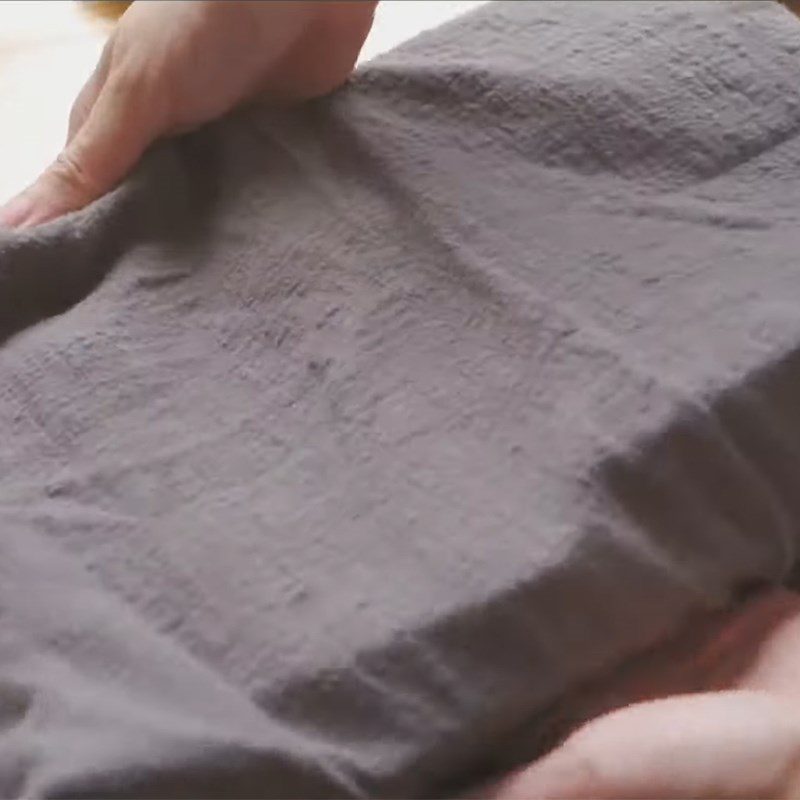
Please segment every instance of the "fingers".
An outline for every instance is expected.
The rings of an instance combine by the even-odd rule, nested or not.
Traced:
[[[66,144],[70,143],[87,118],[89,113],[93,107],[99,93],[100,87],[93,75],[88,82],[82,88],[71,109],[69,117]]]
[[[49,221],[69,212],[82,208],[114,188],[130,171],[150,144],[161,134],[164,118],[150,93],[137,82],[110,76],[105,79],[100,66],[79,97],[73,112],[67,145],[59,156],[34,183],[0,210],[0,224],[12,227],[28,227]]]
[[[618,800],[625,798],[772,798],[798,796],[787,792],[796,790],[800,755],[800,726],[791,709],[787,709],[782,699],[764,692],[742,690],[677,696],[630,706],[596,719],[579,729],[560,746],[533,765],[500,783],[488,794],[496,800],[526,800],[530,798]]]
[[[87,118],[96,101],[103,86],[107,80],[112,51],[114,44],[113,35],[104,48],[98,63],[92,74],[80,91],[71,108],[68,125],[67,144],[72,140]]]

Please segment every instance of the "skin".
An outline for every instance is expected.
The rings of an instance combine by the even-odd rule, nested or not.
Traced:
[[[115,187],[131,170],[148,147],[159,138],[190,130],[217,118],[240,104],[257,99],[280,104],[296,103],[331,92],[348,78],[371,26],[375,3],[358,0],[351,2],[252,2],[232,0],[150,0],[134,3],[121,18],[109,40],[95,70],[77,97],[70,116],[67,142],[60,155],[31,186],[0,210],[0,223],[13,227],[26,227],[43,223],[85,206]]]
[[[588,722],[578,726],[563,742],[541,760],[485,790],[480,796],[508,800],[526,798],[800,798],[800,595],[775,590],[729,614],[709,618],[687,635],[630,667],[584,697]],[[0,210],[0,223],[28,228],[85,206],[119,184],[154,140],[197,127],[248,101],[259,99],[281,104],[298,102],[331,92],[348,78],[372,22],[375,2],[239,2],[235,0],[152,0],[134,3],[117,25],[95,70],[74,103],[65,150],[32,186]]]
[[[582,701],[593,718],[576,728],[561,744],[541,760],[481,792],[479,796],[507,800],[558,798],[764,798],[800,798],[800,595],[782,590],[769,592],[736,611],[706,619],[682,637],[646,657],[589,692]]]

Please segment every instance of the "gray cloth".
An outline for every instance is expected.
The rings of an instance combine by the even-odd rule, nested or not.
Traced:
[[[0,796],[428,796],[491,764],[517,731],[534,731],[540,714],[581,682],[673,633],[696,611],[723,606],[750,586],[784,581],[796,559],[800,505],[800,25],[776,3],[562,3],[497,4],[417,39],[368,66],[336,97],[288,114],[254,109],[154,150],[126,186],[85,212],[32,232],[2,233],[0,260]]]

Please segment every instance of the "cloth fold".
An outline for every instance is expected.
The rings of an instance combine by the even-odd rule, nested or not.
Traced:
[[[287,113],[254,108],[152,150],[130,182],[86,211],[32,232],[0,234],[0,717],[0,792],[5,796],[432,796],[502,762],[509,736],[537,734],[537,721],[577,686],[676,632],[694,613],[722,607],[753,586],[784,581],[796,562],[800,470],[798,209],[800,201],[800,28],[777,3],[494,3],[367,64],[338,95]]]

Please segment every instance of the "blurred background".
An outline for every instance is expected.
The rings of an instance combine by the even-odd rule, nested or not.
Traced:
[[[72,100],[93,68],[113,23],[113,2],[110,10],[101,3],[57,0],[3,0],[0,4],[0,160],[0,203],[28,184],[57,153],[63,141]],[[480,5],[484,0],[384,0],[379,5],[373,30],[362,54],[362,62],[425,30]]]

